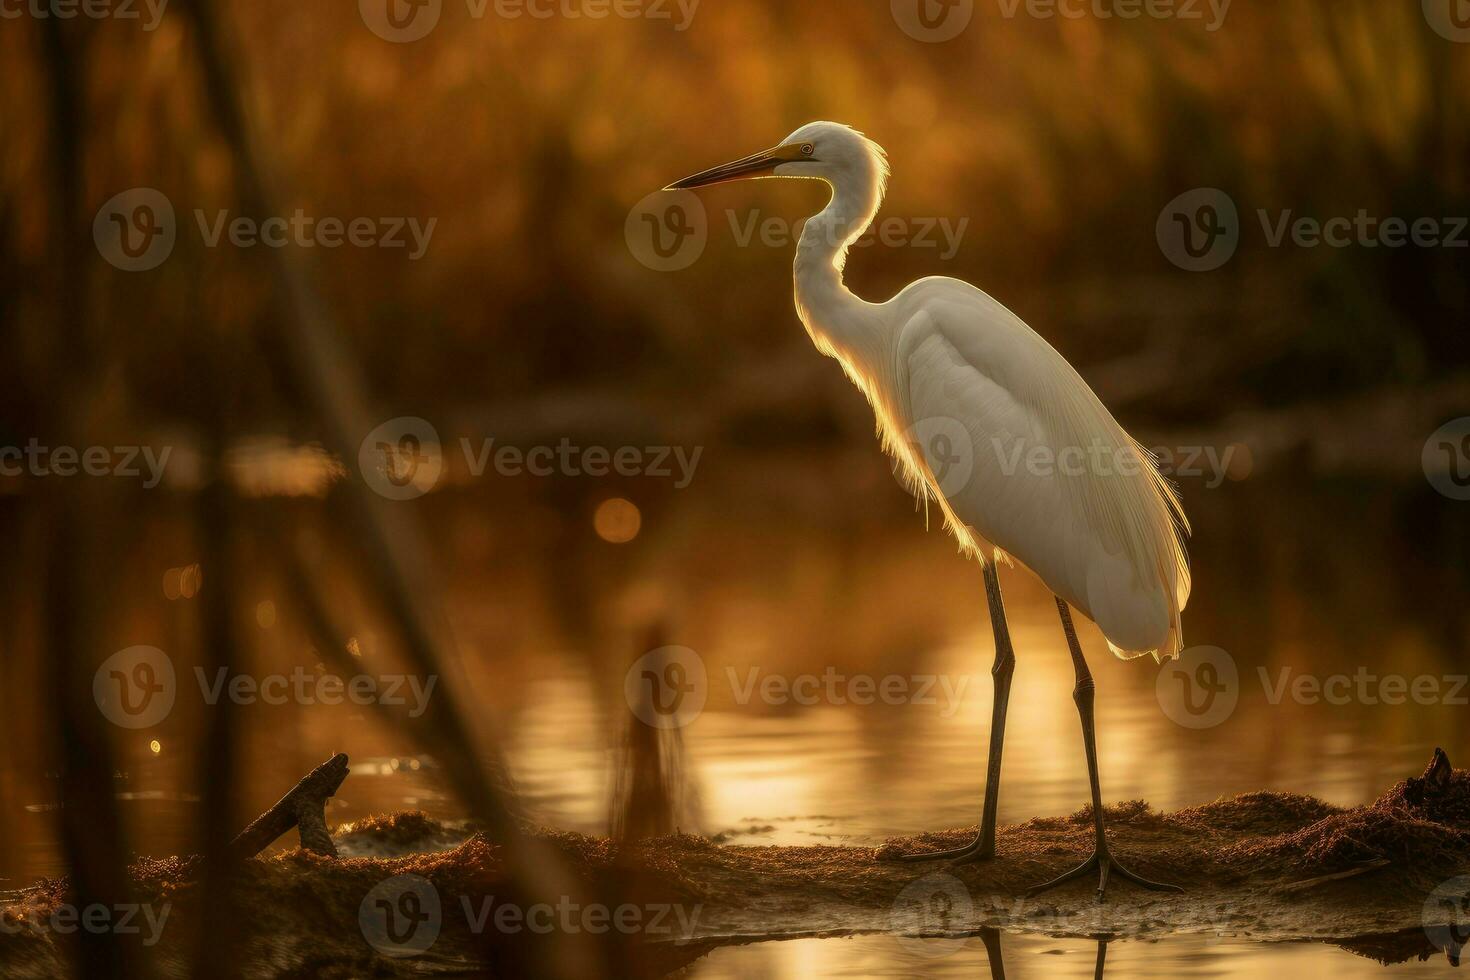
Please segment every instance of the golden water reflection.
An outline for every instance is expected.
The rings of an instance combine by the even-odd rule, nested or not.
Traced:
[[[619,487],[642,516],[638,536],[617,545],[596,536],[592,518],[608,489],[572,483],[547,489],[509,481],[426,498],[422,514],[442,562],[446,604],[465,680],[451,691],[502,748],[527,815],[547,825],[599,834],[607,832],[615,748],[628,717],[622,678],[650,618],[661,621],[670,641],[697,650],[708,673],[707,706],[682,732],[689,781],[676,825],[733,843],[876,843],[885,837],[977,822],[990,714],[992,646],[979,572],[913,509],[874,454],[765,467],[712,460],[697,492]],[[1427,487],[1369,484],[1290,486],[1251,480],[1185,496],[1195,522],[1196,589],[1184,622],[1189,642],[1227,649],[1241,673],[1239,707],[1217,727],[1194,731],[1170,720],[1156,696],[1154,663],[1113,659],[1090,624],[1080,633],[1097,679],[1102,784],[1106,800],[1140,798],[1166,810],[1260,788],[1307,792],[1344,806],[1364,802],[1423,766],[1438,744],[1462,767],[1470,758],[1466,706],[1274,702],[1258,671],[1327,676],[1359,670],[1444,677],[1464,670],[1467,628],[1465,562]],[[198,558],[181,519],[156,516],[135,576],[118,586],[118,646],[149,642],[169,651],[181,678],[179,706],[155,729],[121,733],[118,793],[139,851],[163,855],[197,849],[199,693],[191,694],[195,601],[167,598],[157,583]],[[322,758],[347,751],[354,769],[328,814],[333,822],[418,807],[444,819],[463,816],[432,760],[359,704],[254,704],[241,707],[242,811],[260,812]],[[1050,596],[1021,569],[1001,573],[1017,657],[1000,804],[1003,823],[1075,811],[1088,800],[1068,655]],[[51,829],[53,784],[34,757],[14,756],[7,767],[5,877],[21,883],[62,870]],[[271,570],[268,549],[241,586],[256,671],[325,670],[289,594]],[[703,975],[787,976],[905,970],[867,939],[728,950],[709,957]],[[327,562],[335,608],[363,671],[382,669],[386,631]],[[1023,940],[1014,976],[1091,968],[1080,946]],[[929,678],[928,703],[853,703],[856,679],[896,678],[913,694]],[[1172,939],[1160,963],[1198,954],[1253,970],[1254,947],[1200,947]],[[1280,961],[1361,973],[1372,964],[1319,947],[1295,948]],[[803,676],[819,683],[815,704],[761,695],[767,680],[794,695]],[[976,967],[973,951],[946,961],[945,970]],[[1120,943],[1122,962],[1155,947]],[[830,481],[849,488],[842,496],[822,492]]]
[[[698,964],[693,974],[701,980],[747,980],[794,977],[992,977],[986,950],[979,937],[958,944],[946,939],[942,951],[928,951],[910,941],[882,935],[833,940],[807,939],[716,950]],[[1251,944],[1238,940],[1180,935],[1156,942],[1112,942],[1107,945],[1103,978],[1193,977],[1250,978],[1272,975],[1333,978],[1340,980],[1383,977],[1386,969],[1377,963],[1334,946],[1315,944]],[[999,937],[1006,980],[1095,978],[1097,943],[1086,939],[1059,939],[1006,933]],[[1429,961],[1399,964],[1386,971],[1395,978],[1442,977],[1453,972],[1441,956]]]

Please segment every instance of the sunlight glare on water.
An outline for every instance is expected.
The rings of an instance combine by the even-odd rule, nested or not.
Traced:
[[[961,948],[941,956],[927,955],[890,936],[865,936],[842,939],[806,939],[716,950],[698,964],[693,974],[701,980],[748,980],[755,977],[814,977],[835,978],[890,977],[984,978],[992,976],[985,947],[979,938],[970,939]],[[1178,935],[1157,942],[1112,942],[1107,947],[1103,977],[1120,979],[1192,977],[1247,980],[1264,976],[1331,977],[1338,980],[1385,977],[1385,969],[1373,961],[1332,946],[1317,944],[1251,944],[1237,940]],[[1096,975],[1097,943],[1086,939],[1059,939],[1006,933],[999,938],[1006,980],[1046,980],[1073,978],[1090,980]],[[1455,973],[1441,956],[1432,961],[1401,964],[1388,969],[1387,975],[1397,978],[1441,977]]]

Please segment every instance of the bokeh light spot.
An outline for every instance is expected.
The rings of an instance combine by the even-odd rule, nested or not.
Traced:
[[[598,536],[611,543],[626,543],[636,538],[641,528],[641,513],[635,504],[624,498],[611,498],[598,505],[593,518],[594,529]]]

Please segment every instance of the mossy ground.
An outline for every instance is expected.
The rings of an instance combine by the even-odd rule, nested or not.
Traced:
[[[607,839],[543,830],[533,835],[537,848],[558,854],[563,877],[544,886],[581,904],[668,906],[683,909],[694,941],[675,944],[673,932],[619,936],[612,947],[624,970],[657,975],[722,944],[783,937],[876,931],[935,932],[909,916],[903,897],[917,879],[959,889],[969,902],[937,931],[964,932],[988,926],[1068,935],[1155,936],[1175,932],[1220,932],[1248,938],[1333,940],[1385,960],[1424,952],[1424,900],[1437,885],[1470,871],[1470,773],[1446,765],[1429,786],[1429,776],[1402,781],[1370,805],[1343,809],[1294,793],[1252,793],[1165,814],[1135,800],[1105,810],[1110,837],[1118,857],[1143,876],[1182,884],[1184,895],[1147,892],[1116,881],[1101,904],[1088,880],[1028,900],[1024,889],[1080,862],[1092,848],[1090,810],[1001,828],[994,860],[953,867],[894,862],[893,855],[956,846],[974,834],[973,827],[892,840],[882,846],[728,847],[698,836],[675,835],[623,846]],[[250,976],[341,976],[476,972],[479,959],[513,947],[518,936],[475,932],[468,914],[489,896],[511,901],[503,850],[477,834],[447,828],[420,812],[374,818],[338,828],[339,849],[340,860],[295,850],[248,862],[237,872],[231,910],[214,918],[220,949],[231,948]],[[363,900],[379,881],[408,873],[431,881],[443,904],[443,928],[431,951],[409,961],[380,956],[365,942],[358,918]],[[139,859],[130,869],[137,902],[170,903],[173,927],[151,953],[166,975],[181,975],[201,923],[197,858]],[[3,910],[0,963],[6,976],[50,976],[57,966],[58,946],[43,922],[67,897],[67,883],[51,879],[14,896]]]

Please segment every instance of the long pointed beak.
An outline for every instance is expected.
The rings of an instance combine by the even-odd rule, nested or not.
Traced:
[[[750,156],[703,171],[670,184],[664,190],[686,189],[742,179],[770,175],[778,164],[786,159],[778,153],[779,148],[772,148]]]

